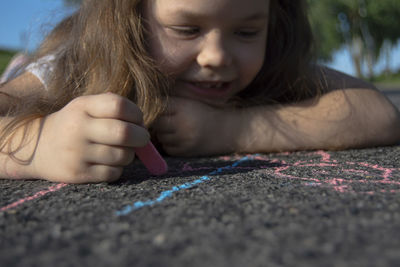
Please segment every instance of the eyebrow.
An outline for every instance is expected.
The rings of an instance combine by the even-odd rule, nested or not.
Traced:
[[[202,19],[206,17],[207,15],[197,13],[187,10],[181,9],[179,9],[174,11],[175,14],[180,14],[178,15],[184,18],[189,18]],[[253,21],[264,20],[268,19],[268,12],[258,12],[245,17],[236,18],[239,20],[244,21]]]
[[[268,19],[268,14],[263,12],[264,13],[258,13],[251,15],[247,17],[245,17],[242,19],[240,20],[247,21],[252,21],[259,20]]]

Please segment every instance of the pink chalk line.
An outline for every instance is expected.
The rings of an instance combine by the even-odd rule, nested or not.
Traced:
[[[313,177],[301,177],[283,173],[291,168],[314,167],[318,168],[318,170],[313,170],[313,175],[327,175],[331,173],[326,170],[322,170],[319,168],[328,167],[339,167],[340,165],[337,160],[332,159],[330,153],[321,150],[319,151],[312,152],[308,155],[316,155],[320,156],[320,162],[315,164],[313,159],[303,161],[299,161],[290,164],[283,160],[271,158],[267,156],[255,155],[250,158],[265,161],[272,163],[278,163],[283,166],[277,167],[259,166],[258,168],[267,170],[277,177],[307,181],[308,185],[317,186],[321,186],[324,184],[330,185],[335,190],[342,193],[346,192],[353,193],[357,193],[352,189],[351,185],[356,183],[363,184],[380,184],[384,185],[387,184],[400,186],[400,181],[393,180],[393,173],[400,170],[399,168],[389,168],[362,162],[346,162],[346,164],[367,168],[379,171],[383,174],[373,174],[366,170],[350,169],[342,168],[342,174],[355,173],[367,176],[372,176],[368,179],[350,180],[339,178],[334,178],[324,179]],[[382,189],[380,192],[400,193],[400,189],[388,190]],[[282,153],[279,155],[289,155],[294,153]],[[228,156],[221,159],[229,160]],[[363,192],[369,194],[373,194],[373,192]]]
[[[66,186],[68,185],[64,183],[59,183],[59,184],[52,186],[51,186],[44,190],[38,192],[31,196],[26,197],[18,200],[1,208],[0,207],[0,212],[3,212],[16,207],[26,202],[34,200],[43,196],[49,193],[57,191]]]

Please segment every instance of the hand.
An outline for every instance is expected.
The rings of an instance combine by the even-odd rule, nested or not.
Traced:
[[[168,154],[178,156],[199,156],[235,152],[236,133],[236,123],[240,116],[235,117],[238,112],[231,108],[220,108],[210,106],[201,102],[184,98],[170,97],[167,109],[155,122],[152,127],[156,134],[157,139],[161,143],[163,148]]]
[[[144,147],[149,141],[150,136],[146,129],[140,126],[143,122],[143,115],[138,107],[127,99],[110,93],[105,94],[79,97],[73,100],[61,110],[48,116],[44,120],[37,147],[32,161],[35,173],[38,177],[53,181],[72,183],[77,183],[113,181],[119,178],[123,171],[123,167],[131,163],[134,158],[134,147]]]

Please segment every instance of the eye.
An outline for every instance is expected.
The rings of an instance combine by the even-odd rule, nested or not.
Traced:
[[[260,31],[258,30],[238,30],[240,31],[236,31],[235,34],[244,39],[253,39],[257,37],[260,33]]]
[[[198,27],[182,26],[173,26],[168,28],[173,31],[176,34],[180,36],[186,37],[190,37],[194,36],[200,32],[200,30]]]

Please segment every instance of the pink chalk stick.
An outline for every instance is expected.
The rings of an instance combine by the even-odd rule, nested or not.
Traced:
[[[149,142],[145,147],[137,148],[134,149],[137,156],[152,175],[160,175],[164,174],[168,171],[168,167],[166,162],[165,161],[151,142]]]

